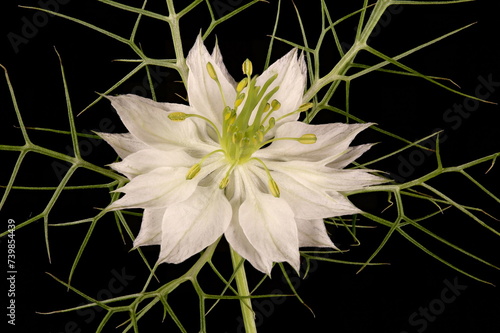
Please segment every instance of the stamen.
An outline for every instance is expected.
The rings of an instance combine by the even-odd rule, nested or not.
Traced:
[[[243,101],[245,97],[245,93],[242,93],[238,95],[236,101],[235,99],[234,107],[235,109],[238,108],[238,107]]]
[[[243,73],[248,76],[251,76],[253,72],[253,67],[252,62],[248,59],[247,59],[243,62],[242,69]]]
[[[312,134],[305,134],[299,138],[298,139],[297,141],[300,143],[305,144],[312,144],[316,143],[317,139],[316,135]]]
[[[279,198],[280,196],[280,192],[279,188],[277,184],[272,177],[270,173],[270,171],[262,160],[254,157],[250,159],[255,160],[259,162],[263,166],[266,173],[268,177],[268,187],[270,191],[273,196]]]
[[[183,121],[188,117],[187,114],[186,114],[182,112],[173,112],[169,114],[168,113],[168,118],[173,121]]]
[[[274,180],[273,178],[269,178],[268,186],[272,195],[277,198],[281,197],[280,196],[280,192],[279,188],[277,184]]]
[[[276,110],[280,109],[281,105],[281,104],[278,100],[274,99],[271,103],[272,111],[276,111]]]
[[[219,80],[218,79],[216,72],[213,66],[210,62],[207,62],[206,66],[209,76],[217,83],[224,105],[226,106],[228,105],[225,99],[225,98],[222,87]]]
[[[230,174],[227,174],[222,180],[220,184],[219,185],[219,190],[220,188],[222,190],[226,188],[229,182],[229,178]]]
[[[227,186],[229,182],[231,173],[235,167],[236,165],[236,163],[233,163],[229,169],[226,173],[225,177],[224,177],[219,185],[219,189],[225,189]]]
[[[214,81],[218,81],[218,78],[215,70],[213,66],[209,61],[206,66],[207,70],[207,71],[209,75]]]
[[[245,77],[244,79],[239,82],[236,88],[237,93],[240,93],[248,84],[248,77]]]
[[[206,155],[201,158],[199,162],[193,165],[188,171],[186,175],[186,179],[189,180],[193,179],[199,172],[201,169],[203,163],[207,158],[216,153],[220,152],[224,153],[224,150],[220,149],[216,150],[215,150]]]
[[[284,140],[292,140],[297,141],[302,144],[312,144],[316,143],[317,139],[316,135],[314,134],[305,134],[298,138],[288,137],[273,138],[265,142],[260,145],[259,149],[262,147],[275,141]]]
[[[268,103],[267,102],[264,108],[263,113],[264,113],[268,112],[271,108],[271,105]]]
[[[189,180],[193,179],[199,172],[201,169],[201,162],[199,162],[192,166],[188,171],[187,176],[186,174],[186,179]]]
[[[302,104],[298,109],[294,111],[284,115],[277,119],[278,120],[280,120],[297,113],[303,112],[308,110],[315,105],[312,103],[304,103],[306,104]]]
[[[271,111],[268,113],[266,115],[262,121],[261,123],[265,123],[267,120],[271,115],[274,111],[278,110],[281,106],[281,105],[277,100],[273,100],[271,103]],[[271,121],[271,119],[268,120]],[[274,103],[274,107],[273,105]],[[273,126],[274,128],[274,125]]]
[[[188,118],[191,117],[199,118],[204,120],[210,124],[216,132],[219,139],[219,140],[223,139],[218,129],[213,122],[209,119],[203,116],[195,114],[187,114],[183,112],[173,112],[169,114],[168,113],[168,118],[173,121],[183,121]]]

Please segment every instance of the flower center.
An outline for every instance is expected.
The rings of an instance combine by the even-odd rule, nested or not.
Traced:
[[[268,176],[268,186],[271,193],[276,197],[280,196],[278,186],[272,177],[269,170],[263,161],[252,156],[253,153],[269,143],[279,140],[294,140],[304,144],[312,144],[316,142],[316,136],[312,134],[306,134],[296,138],[291,137],[266,139],[266,134],[275,126],[276,122],[293,114],[305,111],[312,107],[312,103],[303,104],[296,110],[276,119],[272,114],[281,108],[281,103],[272,97],[279,90],[279,86],[269,88],[279,75],[274,73],[261,87],[256,85],[258,76],[252,77],[253,69],[252,63],[248,59],[242,64],[243,73],[247,76],[237,84],[236,90],[237,97],[232,107],[227,104],[223,90],[214,67],[209,61],[206,65],[208,75],[217,83],[225,107],[222,111],[223,120],[221,129],[217,128],[212,121],[200,115],[177,112],[169,114],[169,118],[174,121],[182,121],[189,117],[195,117],[203,119],[211,125],[217,134],[221,148],[213,151],[202,158],[197,164],[193,165],[186,175],[186,179],[192,179],[198,174],[205,159],[213,154],[222,152],[230,165],[229,169],[218,187],[223,189],[228,185],[231,173],[234,168],[251,160],[255,160],[262,165]]]
[[[270,104],[269,101],[278,90],[279,86],[269,89],[270,85],[277,79],[277,73],[267,80],[262,87],[256,86],[257,76],[251,77],[252,73],[252,63],[247,59],[243,64],[243,73],[247,75],[236,87],[237,96],[233,108],[226,106],[223,112],[223,124],[221,142],[221,147],[225,151],[226,157],[230,163],[239,164],[245,163],[251,158],[252,154],[266,144],[264,140],[266,134],[275,124],[275,118],[270,115],[281,107],[281,103],[274,98]],[[206,65],[210,74],[211,65],[210,63]]]

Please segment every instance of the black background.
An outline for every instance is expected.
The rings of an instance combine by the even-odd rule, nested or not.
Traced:
[[[301,330],[308,332],[498,332],[500,327],[499,289],[471,279],[445,266],[396,235],[374,261],[392,264],[368,268],[356,275],[357,266],[315,262],[307,279],[293,279],[299,293],[315,315],[293,298],[254,302],[260,332]],[[57,17],[36,20],[35,11],[16,7],[18,2],[2,2],[0,12],[0,63],[7,67],[26,126],[68,130],[63,88],[55,46],[63,59],[74,112],[78,112],[133,68],[132,64],[112,62],[113,59],[135,57],[127,47],[96,32]],[[461,114],[447,112],[456,105],[464,105],[464,99],[419,79],[376,73],[352,81],[351,110],[355,115],[411,140],[426,136],[436,129],[444,129],[441,151],[445,166],[460,164],[498,151],[498,106],[482,103]],[[408,65],[425,74],[452,78],[465,93],[474,95],[483,77],[500,82],[498,28],[494,2],[481,1],[450,6],[405,6],[386,16],[369,43],[388,55],[394,55],[472,22],[477,24],[403,60]],[[16,262],[18,270],[16,285],[16,332],[94,332],[104,313],[100,311],[46,315],[36,314],[80,305],[84,300],[49,277],[46,271],[65,281],[88,225],[49,229],[52,263],[48,262],[44,241],[42,220],[16,232]],[[112,217],[100,220],[77,269],[73,285],[92,297],[118,296],[140,291],[148,272],[136,252],[130,252],[131,240],[122,241]],[[242,61],[249,57],[258,72],[262,68],[274,21],[277,0],[257,5],[215,29],[228,69],[238,80]],[[462,214],[451,209],[424,224],[449,240],[498,265],[498,239]],[[98,25],[123,36],[130,32],[134,16],[94,1],[67,0],[59,2],[57,11]],[[104,190],[67,192],[48,217],[53,224],[87,218],[107,204],[108,194]],[[9,218],[21,222],[41,212],[50,198],[51,192],[14,190],[0,213],[3,231]],[[413,179],[435,168],[435,159],[411,149],[374,166],[400,180]],[[444,176],[432,184],[462,204],[482,207],[498,218],[498,205],[459,176]],[[168,25],[146,19],[136,38],[151,57],[173,58]],[[27,156],[15,185],[53,186],[59,182],[50,159],[38,156]],[[126,130],[104,100],[76,119],[78,131],[95,130],[121,132]],[[442,246],[418,233],[411,234],[456,265],[494,284],[500,284],[499,272],[479,264]],[[169,301],[189,332],[197,332],[198,312],[196,294],[186,285],[175,292]],[[4,79],[0,83],[1,144],[23,144]],[[239,304],[235,301],[224,301],[208,315],[208,332],[238,332]],[[156,68],[158,100],[181,103],[185,94],[177,74]],[[362,244],[336,259],[364,261],[376,248],[388,230],[380,228],[358,231]],[[209,23],[204,4],[181,21],[185,53],[190,48],[200,30],[204,31]],[[448,281],[464,286],[459,295],[430,320],[411,323],[408,318],[421,309],[438,305]],[[283,1],[282,15],[277,35],[301,44],[300,31],[291,1]],[[318,1],[295,1],[303,17],[312,48],[320,22]],[[361,161],[366,161],[401,147],[401,143],[368,130],[356,142],[380,142]],[[113,162],[115,155],[112,149],[98,141],[88,141],[83,146],[88,160],[102,165]],[[67,136],[29,131],[35,143],[66,153],[71,142]],[[162,311],[158,308],[140,322],[141,332],[176,331],[170,319],[161,324]],[[352,198],[360,207],[377,214],[388,205],[385,194]],[[472,168],[470,173],[498,195],[498,169],[484,175],[490,164]],[[262,286],[261,293],[291,293],[276,267],[272,279]],[[141,72],[114,92],[119,93],[149,93],[143,83],[145,73]],[[336,19],[361,6],[361,1],[331,1],[331,14]],[[181,274],[193,264],[193,259],[181,265],[163,265],[158,272],[164,282]],[[1,153],[0,185],[6,185],[17,153]],[[227,247],[222,243],[216,254],[216,263],[226,275],[230,271]],[[338,59],[330,40],[322,57],[323,75]],[[246,2],[237,0],[214,1],[216,17]],[[341,40],[350,43],[357,20],[347,20],[340,29]],[[80,170],[69,184],[97,183],[102,179]],[[105,327],[104,332],[112,332],[127,317],[119,315]],[[273,61],[289,50],[289,46],[276,41]],[[209,292],[217,293],[216,280],[208,273],[204,284]],[[331,230],[337,243],[346,245],[349,241],[342,230]],[[164,1],[150,1],[149,9],[167,13]],[[409,216],[421,216],[426,206],[406,207]],[[146,248],[145,252],[150,262],[155,262],[158,248]],[[343,121],[342,117],[323,114],[317,121]],[[24,36],[26,41],[14,47],[8,36]],[[130,227],[137,233],[141,221],[131,217]],[[123,272],[130,278],[121,284],[112,280]],[[262,276],[248,268],[251,282],[256,282]],[[499,102],[498,84],[488,99]],[[373,63],[373,57],[362,55],[357,61]],[[26,22],[39,22],[33,31],[25,27]],[[213,35],[206,41],[210,49],[215,43]],[[0,328],[6,326],[6,317],[2,312]],[[342,92],[333,103],[342,105]],[[479,213],[490,224],[499,223]],[[37,5],[37,1],[22,1],[26,5]],[[0,246],[7,253],[5,237]],[[131,5],[139,6],[141,1],[128,1]],[[0,294],[7,295],[6,284]]]

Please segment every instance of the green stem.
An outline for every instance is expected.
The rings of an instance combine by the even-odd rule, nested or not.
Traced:
[[[248,287],[246,275],[243,262],[244,260],[238,253],[231,248],[231,257],[238,291],[238,295],[241,297],[240,302],[241,310],[243,318],[243,321],[246,333],[256,333],[257,329],[255,323],[255,315],[252,309],[251,299],[249,298],[250,294]]]
[[[184,55],[182,44],[182,40],[180,32],[180,27],[179,20],[182,15],[175,12],[173,0],[167,0],[167,5],[169,13],[168,19],[169,18],[168,22],[170,26],[172,39],[174,47],[176,58],[176,63],[178,71],[184,84],[187,85],[188,70],[186,62]]]

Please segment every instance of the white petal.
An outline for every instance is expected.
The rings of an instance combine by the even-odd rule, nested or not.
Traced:
[[[234,90],[237,84],[233,78],[229,73],[223,61],[223,58],[219,47],[217,43],[216,44],[212,53],[212,57],[223,75],[225,79],[233,89]]]
[[[329,167],[334,168],[341,169],[347,166],[359,157],[365,152],[369,150],[374,144],[363,144],[353,147],[349,147],[347,151],[343,154],[342,154],[331,162],[326,165]]]
[[[265,260],[260,254],[252,245],[244,233],[239,223],[239,216],[238,218],[239,209],[238,209],[224,235],[225,235],[226,239],[230,245],[238,254],[249,262],[253,267],[262,272],[268,275],[272,274],[271,273],[273,261],[269,260]]]
[[[322,188],[313,184],[306,186],[286,174],[273,171],[272,176],[277,183],[280,190],[281,196],[289,205],[292,209],[296,218],[307,219],[319,219],[336,216],[335,214],[338,208],[339,204],[338,200],[333,200],[331,196]]]
[[[210,55],[204,45],[200,35],[196,38],[196,41],[185,60],[189,68],[188,81],[188,96],[190,105],[195,108],[197,112],[211,120],[220,130],[222,127],[222,121],[223,111],[226,105],[222,97],[221,92],[217,84],[209,75],[207,69],[207,63],[210,62],[213,66],[221,85],[225,100],[228,105],[232,107],[236,98],[235,84],[234,80],[228,73],[222,62],[222,58],[218,49],[214,49],[214,56]]]
[[[260,192],[257,187],[250,178],[246,171],[242,171],[245,187],[247,193],[247,197],[240,207],[239,216],[239,222],[246,236],[251,244],[268,263],[267,266],[272,262],[280,262],[287,261],[298,273],[300,264],[300,256],[298,248],[298,234],[293,212],[284,199],[274,197],[270,194]]]
[[[265,160],[266,165],[272,172],[273,178],[275,174],[282,173],[293,179],[308,188],[321,190],[348,191],[357,190],[367,186],[370,186],[386,182],[386,179],[372,174],[373,170],[350,169],[346,170],[340,169],[335,169],[324,166],[319,162],[296,161],[282,162],[269,161]]]
[[[270,146],[255,153],[254,156],[279,160],[295,160],[316,161],[325,160],[329,162],[341,157],[349,149],[349,145],[358,133],[372,125],[371,123],[363,124],[348,124],[338,123],[319,125],[311,125],[296,121],[285,123],[276,130],[275,138],[287,137],[298,138],[305,134],[315,134],[317,138],[316,144],[302,144],[294,140],[278,140],[273,142]]]
[[[141,223],[141,227],[138,235],[134,241],[134,249],[140,246],[151,245],[161,245],[162,228],[162,224],[163,216],[165,212],[164,208],[160,209],[145,209],[143,214],[143,218]]]
[[[376,185],[388,182],[391,180],[369,173],[371,172],[375,172],[375,170],[356,169],[331,169],[330,174],[329,181],[325,182],[325,186],[329,189],[335,191],[339,191],[344,192],[358,190],[368,186]]]
[[[213,150],[213,143],[207,142],[206,125],[201,119],[197,119],[189,118],[183,121],[173,121],[168,118],[169,112],[176,112],[193,113],[193,109],[187,106],[179,104],[161,103],[157,103],[148,99],[133,95],[123,95],[115,97],[108,97],[112,102],[113,107],[116,109],[122,121],[130,132],[138,139],[148,145],[159,149],[168,150],[183,148],[198,149],[206,151]]]
[[[105,140],[115,150],[119,157],[123,159],[129,155],[142,149],[149,148],[146,144],[136,138],[130,133],[118,134],[114,134],[97,132],[96,134]]]
[[[198,159],[192,157],[182,150],[166,151],[150,148],[144,149],[129,155],[121,162],[111,164],[111,167],[115,170],[125,175],[130,179],[131,179],[139,175],[148,173],[155,169],[162,167],[185,167],[189,168],[193,165],[198,162]]]
[[[277,119],[284,115],[292,112],[298,109],[303,103],[303,96],[306,83],[306,65],[303,56],[297,57],[297,49],[293,49],[284,56],[276,61],[261,74],[257,79],[256,85],[261,86],[273,75],[278,74],[276,80],[269,86],[268,91],[270,91],[278,85],[279,89],[270,100],[277,99],[281,104],[281,108],[273,112],[272,116]],[[283,123],[297,120],[300,114],[294,114],[276,122],[276,129]],[[274,128],[268,134],[272,136]]]
[[[296,218],[307,219],[315,219],[359,213],[362,212],[357,208],[343,195],[338,193],[338,191],[347,191],[360,189],[366,186],[378,184],[386,182],[386,179],[373,175],[366,171],[362,170],[338,170],[325,167],[318,163],[300,161],[290,162],[278,162],[266,161],[266,164],[271,171],[271,175],[276,182],[280,190],[281,196],[289,205],[293,211]],[[267,177],[263,169],[255,168],[252,170],[262,178]]]
[[[321,219],[314,219],[310,220],[296,219],[298,231],[299,239],[299,247],[327,247],[335,249],[338,249],[333,243],[327,233],[324,221]]]
[[[252,245],[244,233],[239,223],[239,209],[244,198],[244,191],[242,187],[242,181],[237,168],[234,172],[233,177],[228,188],[235,194],[231,195],[232,217],[230,224],[225,232],[226,239],[230,245],[237,253],[248,261],[253,267],[266,274],[270,275],[272,267],[272,261],[265,260]]]
[[[225,196],[223,191],[216,186],[210,187],[198,187],[191,197],[180,203],[168,207],[163,218],[161,252],[158,262],[180,263],[216,241],[226,230],[231,219],[231,206]]]
[[[337,192],[331,191],[333,192],[329,192],[329,194],[336,203],[335,209],[332,213],[331,217],[349,215],[358,214],[363,212],[359,209],[353,204],[343,195]]]
[[[125,196],[114,202],[109,208],[113,210],[127,208],[162,208],[185,200],[192,195],[196,188],[198,182],[194,179],[190,180],[186,180],[186,175],[189,168],[176,168],[162,167],[154,170],[146,174],[140,175],[131,180],[127,185],[116,191],[125,193]]]

